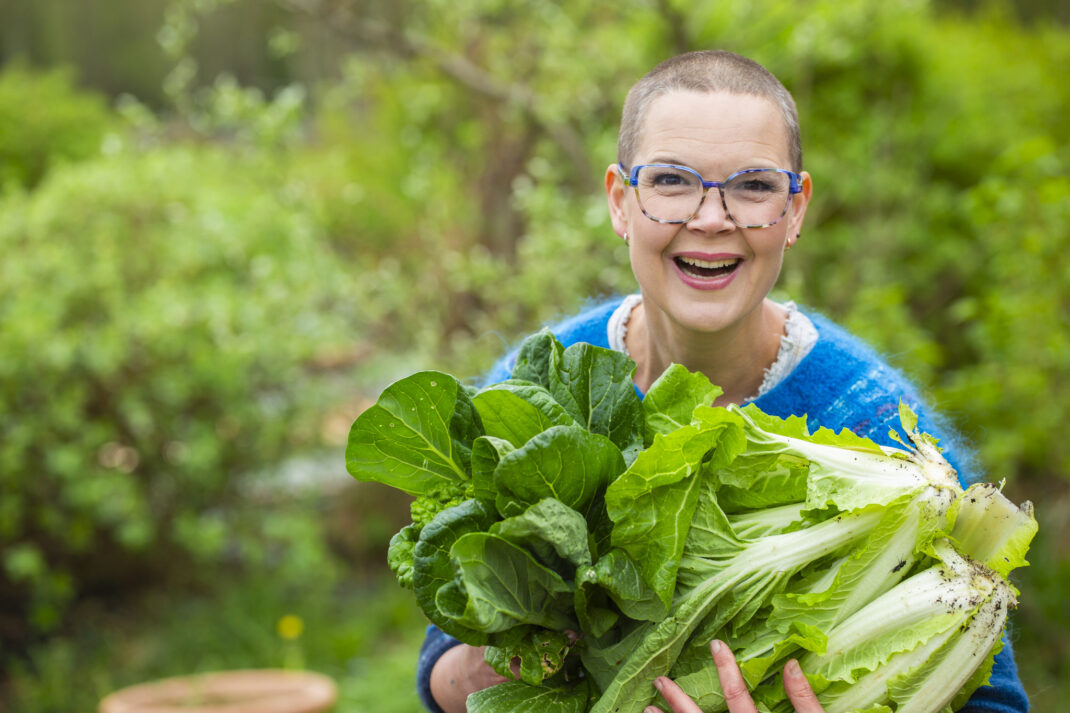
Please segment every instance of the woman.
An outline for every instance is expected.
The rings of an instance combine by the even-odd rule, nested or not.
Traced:
[[[846,428],[888,445],[888,430],[898,422],[898,403],[903,399],[919,413],[921,429],[938,436],[963,480],[972,480],[966,454],[921,402],[915,389],[864,345],[824,318],[769,299],[786,253],[799,238],[813,188],[810,176],[803,170],[797,113],[791,96],[775,77],[757,63],[729,52],[711,51],[685,54],[661,63],[631,89],[624,104],[616,162],[606,169],[605,186],[613,229],[626,242],[640,293],[600,305],[552,328],[564,345],[581,341],[626,352],[636,363],[635,384],[643,393],[672,362],[704,373],[724,390],[716,404],[754,402],[764,411],[780,416],[806,414],[811,427]],[[482,650],[457,643],[432,626],[420,657],[420,692],[430,711],[463,712],[467,694],[502,681],[482,660]],[[1009,645],[997,657],[990,686],[979,688],[963,710],[1006,713],[1029,710]],[[716,640],[711,647],[730,713],[752,713],[755,709],[730,651]],[[797,713],[818,713],[823,710],[794,661],[785,669],[785,687]],[[667,678],[652,681],[675,713],[698,713],[699,709]],[[508,357],[488,376],[493,382],[505,378],[511,366]]]

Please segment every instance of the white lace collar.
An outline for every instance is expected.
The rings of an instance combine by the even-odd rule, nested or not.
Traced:
[[[752,401],[768,393],[786,378],[812,349],[818,338],[818,333],[811,320],[797,308],[794,302],[789,301],[781,305],[787,312],[784,334],[781,339],[777,355],[774,361],[764,372],[764,378],[757,393],[747,401]],[[626,296],[610,317],[607,328],[607,334],[610,348],[628,355],[625,341],[628,323],[633,309],[642,302],[640,293]]]

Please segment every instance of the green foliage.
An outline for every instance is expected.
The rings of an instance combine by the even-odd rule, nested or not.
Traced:
[[[1070,154],[1052,143],[1054,137],[1040,136],[1026,139],[1002,152],[993,163],[995,170],[966,192],[964,207],[978,259],[985,265],[950,306],[947,320],[957,326],[963,342],[957,346],[970,356],[960,368],[950,371],[936,389],[939,395],[955,405],[956,412],[968,414],[982,452],[995,473],[1047,472],[1070,473],[1070,447],[1058,434],[1063,420],[1063,386],[1070,381],[1070,330],[1066,329],[1066,297],[1070,274],[1064,255],[1070,246],[1067,229],[1070,224]],[[1029,405],[1029,418],[1013,415],[1008,405]]]
[[[270,558],[274,544],[292,537],[321,542],[310,522],[261,520],[232,512],[231,506],[249,496],[243,484],[256,479],[255,472],[319,443],[328,373],[315,365],[346,354],[360,325],[352,279],[319,237],[316,219],[291,199],[273,177],[275,165],[263,156],[249,159],[225,151],[176,147],[143,154],[123,153],[56,173],[33,193],[9,195],[0,209],[0,251],[19,258],[0,264],[0,397],[5,413],[0,425],[0,471],[4,492],[0,530],[3,580],[33,594],[32,623],[46,629],[55,624],[64,602],[78,590],[154,576],[184,560],[215,563],[225,556],[243,561]],[[306,551],[304,566],[315,565]]]
[[[427,624],[410,599],[393,596],[394,583],[382,578],[308,579],[298,587],[280,587],[277,577],[264,573],[253,577],[221,579],[211,592],[156,594],[130,602],[118,612],[83,606],[69,634],[34,646],[23,661],[11,662],[0,704],[18,713],[57,713],[95,710],[102,697],[123,687],[163,678],[230,669],[269,668],[302,668],[331,676],[339,687],[336,710],[418,713],[421,709],[413,680],[412,660]],[[281,618],[297,616],[302,624],[300,636],[289,640],[280,635],[278,624]]]
[[[76,88],[70,70],[56,69],[45,72],[33,72],[21,64],[13,64],[0,71],[0,190],[14,186],[33,187],[59,162],[83,160],[100,153],[105,134],[115,123],[102,96]]]

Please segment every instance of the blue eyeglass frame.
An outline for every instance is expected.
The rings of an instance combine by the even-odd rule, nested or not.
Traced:
[[[697,215],[703,204],[710,188],[716,187],[720,194],[723,209],[731,221],[739,227],[752,229],[771,227],[780,221],[786,214],[791,201],[791,196],[801,192],[802,175],[789,170],[777,168],[761,168],[743,169],[732,174],[723,181],[707,181],[695,170],[685,166],[661,163],[636,165],[629,171],[618,161],[618,169],[623,180],[635,189],[637,203],[645,216],[655,222],[669,224],[682,224],[690,221]],[[776,172],[786,174],[789,178],[789,197],[780,216],[773,223],[751,225],[738,223],[728,209],[725,198],[724,185],[738,176],[758,172]],[[665,220],[651,216],[643,206],[638,193],[638,172],[645,167],[671,168],[682,170],[692,174],[699,180],[703,188],[702,196],[694,212],[683,220]]]

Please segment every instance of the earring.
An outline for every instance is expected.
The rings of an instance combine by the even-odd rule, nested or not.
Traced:
[[[627,232],[626,231],[623,235],[623,239],[626,245],[629,244],[629,236]]]

